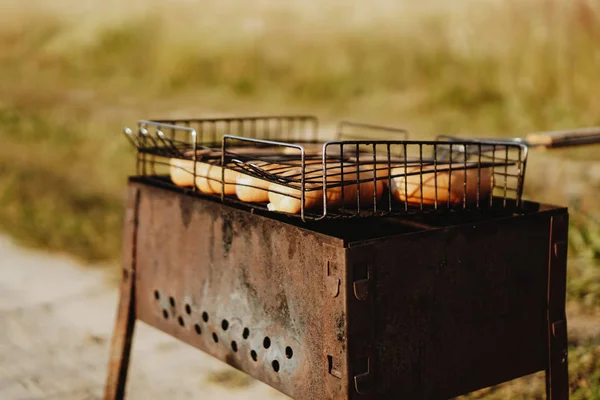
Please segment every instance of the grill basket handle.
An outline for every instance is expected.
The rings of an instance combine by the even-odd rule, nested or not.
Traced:
[[[586,128],[570,130],[547,132],[542,132],[529,134],[526,139],[529,146],[536,147],[554,148],[578,146],[593,144],[600,144],[600,127],[589,127],[591,128]]]

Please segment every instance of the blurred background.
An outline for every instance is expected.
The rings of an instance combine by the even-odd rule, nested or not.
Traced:
[[[327,125],[343,119],[408,128],[412,138],[431,138],[440,133],[469,136],[522,137],[530,132],[600,125],[600,2],[595,0],[433,0],[427,1],[263,0],[101,0],[2,0],[0,18],[0,229],[23,246],[71,255],[83,263],[118,265],[126,178],[134,171],[134,152],[119,131],[125,126],[134,126],[138,119],[155,118],[302,113],[315,114]],[[531,152],[526,187],[528,198],[571,207],[568,307],[570,328],[570,376],[573,399],[600,399],[600,145],[578,149]],[[537,375],[472,394],[470,399],[543,398],[544,374]]]

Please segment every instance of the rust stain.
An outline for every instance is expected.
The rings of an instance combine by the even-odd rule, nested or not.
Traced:
[[[223,253],[225,257],[227,257],[231,248],[234,234],[231,220],[228,218],[222,218],[222,231],[223,249]]]
[[[179,197],[179,208],[180,212],[181,220],[186,230],[189,226],[192,218],[192,205],[188,198],[184,196],[180,196],[182,197]]]
[[[345,339],[345,315],[346,314],[342,313],[337,318],[335,322],[335,327],[336,337],[338,341],[343,342]]]
[[[215,245],[215,219],[211,218],[209,234],[209,256],[210,264],[214,266],[215,257],[214,253]]]

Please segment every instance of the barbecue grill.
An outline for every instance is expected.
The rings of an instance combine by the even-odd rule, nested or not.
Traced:
[[[124,132],[136,149],[137,174],[129,178],[122,259],[123,277],[105,395],[106,399],[123,399],[135,321],[143,321],[247,373],[295,399],[445,399],[539,371],[546,371],[548,399],[568,399],[565,299],[568,209],[522,199],[528,150],[539,141],[442,138],[432,141],[410,141],[406,130],[343,122],[329,141],[320,136],[317,118],[305,116],[139,121],[137,129]],[[599,133],[577,132],[567,138],[544,135],[544,146],[572,145],[597,141]]]

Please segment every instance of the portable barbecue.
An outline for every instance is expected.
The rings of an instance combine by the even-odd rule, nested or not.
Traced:
[[[315,117],[293,116],[160,121],[140,121],[136,131],[126,130],[126,135],[137,149],[137,174],[129,178],[122,261],[123,279],[104,399],[123,399],[135,320],[141,320],[245,372],[295,399],[445,399],[539,371],[546,371],[548,399],[568,399],[567,346],[565,303],[568,209],[522,200],[529,141],[440,138],[434,141],[410,141],[405,130],[342,122],[332,140],[321,139]],[[598,132],[575,132],[560,138],[545,135],[545,146],[598,142]]]

